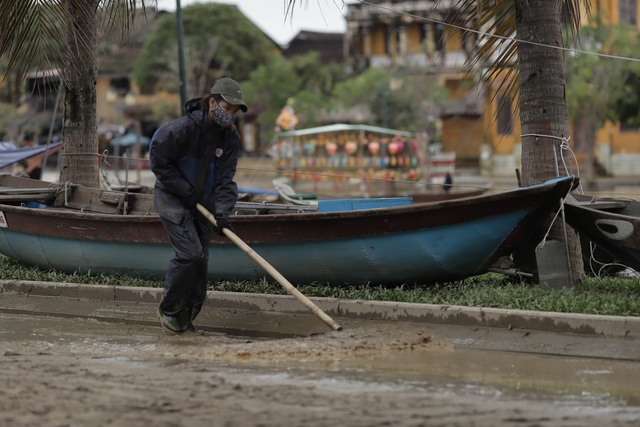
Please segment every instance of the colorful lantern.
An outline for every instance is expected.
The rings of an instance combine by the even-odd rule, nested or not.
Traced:
[[[398,153],[399,147],[398,143],[394,142],[392,142],[388,144],[388,150],[391,155],[396,155],[394,154]]]
[[[380,144],[377,142],[371,142],[368,144],[368,148],[369,152],[373,155],[376,155],[378,152],[380,148]]]
[[[335,142],[330,142],[324,145],[327,152],[329,155],[333,155],[336,153],[338,146]]]
[[[350,141],[345,144],[345,151],[349,154],[351,155],[355,153],[357,149],[357,143],[352,141]]]
[[[304,145],[304,149],[307,155],[313,155],[313,154],[315,151],[316,147],[314,143],[310,142],[306,142]]]

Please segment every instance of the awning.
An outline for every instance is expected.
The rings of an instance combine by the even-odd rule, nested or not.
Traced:
[[[32,147],[26,147],[17,149],[13,148],[4,149],[10,145],[0,144],[0,169],[5,167],[45,152],[49,148],[49,154],[56,152],[61,148],[62,144],[60,141],[49,145],[48,147],[44,145]]]

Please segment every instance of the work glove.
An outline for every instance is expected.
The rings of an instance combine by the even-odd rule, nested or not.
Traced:
[[[220,236],[224,236],[224,234],[223,229],[226,228],[235,233],[234,229],[231,225],[227,217],[217,214],[213,216],[216,220],[217,225],[214,231]]]
[[[189,209],[195,209],[198,202],[198,197],[195,191],[190,194],[184,199],[183,200],[184,205]]]

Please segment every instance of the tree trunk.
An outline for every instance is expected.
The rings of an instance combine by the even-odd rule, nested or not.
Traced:
[[[578,159],[583,159],[582,163],[578,160],[579,170],[576,172],[580,174],[582,184],[593,182],[594,175],[593,166],[593,156],[595,132],[591,130],[596,120],[593,114],[578,117],[574,120],[572,132],[573,149]]]
[[[97,66],[96,51],[97,29],[97,6],[100,0],[86,0],[89,4],[83,14],[76,6],[74,2],[68,2],[70,34],[64,69],[64,111],[62,129],[62,136],[63,146],[61,154],[61,161],[60,182],[69,182],[90,187],[99,187],[98,150],[96,112],[96,88]]]
[[[522,186],[536,185],[559,175],[573,175],[571,156],[568,150],[562,150],[561,145],[569,136],[569,126],[568,111],[565,94],[565,79],[563,53],[560,49],[549,48],[544,46],[562,47],[561,2],[554,0],[538,0],[533,3],[527,0],[515,0],[516,12],[517,39],[526,41],[518,43],[519,77],[519,104],[522,135]],[[579,237],[575,231],[566,226],[566,230],[571,284],[574,284],[581,279],[584,273]],[[547,238],[565,242],[565,227],[559,214]]]

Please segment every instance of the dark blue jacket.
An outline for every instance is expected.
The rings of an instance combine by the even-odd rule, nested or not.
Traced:
[[[192,99],[186,105],[187,115],[162,125],[155,133],[150,143],[150,161],[152,170],[156,177],[154,193],[154,208],[159,215],[179,225],[193,213],[183,203],[188,199],[194,197],[213,214],[228,217],[237,202],[238,192],[234,178],[237,166],[240,144],[240,137],[235,127],[224,129],[212,123],[200,107],[201,99]]]

